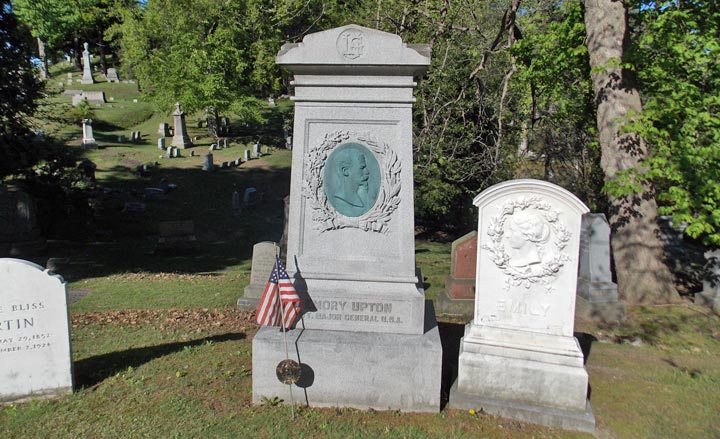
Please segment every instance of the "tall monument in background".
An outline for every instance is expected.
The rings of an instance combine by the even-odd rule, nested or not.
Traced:
[[[287,259],[287,268],[301,297],[304,315],[290,334],[291,358],[301,363],[302,375],[297,385],[303,389],[303,402],[315,406],[343,406],[414,411],[439,411],[442,350],[433,308],[425,301],[422,279],[415,267],[412,137],[412,113],[414,77],[423,73],[430,64],[430,46],[404,44],[399,36],[355,25],[349,25],[305,36],[301,43],[284,45],[275,60],[293,73],[295,111]],[[275,378],[275,367],[285,356],[282,334],[274,327],[264,327],[253,340],[253,400],[258,403],[262,397],[285,396],[288,389]]]

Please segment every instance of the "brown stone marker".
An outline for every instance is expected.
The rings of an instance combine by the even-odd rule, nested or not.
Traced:
[[[452,300],[465,299],[474,299],[475,295],[475,284],[477,252],[477,232],[473,231],[452,242],[451,261],[451,275],[446,278],[445,287],[445,291],[448,298]]]

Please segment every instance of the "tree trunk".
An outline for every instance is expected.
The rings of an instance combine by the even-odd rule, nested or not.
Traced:
[[[74,66],[76,70],[82,71],[83,69],[82,63],[81,60],[81,55],[82,51],[79,39],[76,36],[73,41],[74,49],[74,58],[73,56],[74,62]]]
[[[45,43],[39,38],[37,38],[38,50],[38,54],[40,61],[40,79],[44,81],[48,79],[48,65],[45,47]]]
[[[100,68],[103,74],[107,76],[107,67],[105,57],[105,46],[103,42],[102,41],[98,44],[99,50],[99,54]]]
[[[586,43],[589,53],[597,111],[597,121],[601,151],[601,166],[604,172],[606,182],[613,180],[619,171],[639,167],[641,159],[647,155],[647,147],[642,138],[636,134],[619,132],[628,114],[635,114],[641,112],[642,106],[638,92],[628,74],[622,69],[623,49],[626,36],[627,14],[624,2],[613,0],[585,0]],[[666,303],[679,300],[670,271],[663,261],[664,253],[657,223],[657,206],[650,187],[645,187],[643,193],[627,197],[609,197],[609,220],[612,230],[611,242],[620,297],[630,304]]]

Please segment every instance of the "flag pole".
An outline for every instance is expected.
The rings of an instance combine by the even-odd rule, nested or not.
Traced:
[[[277,292],[278,296],[278,305],[280,306],[281,314],[281,325],[284,338],[285,351],[286,355],[286,360],[289,360],[289,354],[287,334],[287,329],[285,326],[285,314],[281,296],[280,293],[280,289],[279,287]],[[290,400],[291,408],[291,419],[295,420],[294,401],[292,391],[292,384],[288,384]],[[279,259],[278,249],[276,244],[274,243],[276,258]]]

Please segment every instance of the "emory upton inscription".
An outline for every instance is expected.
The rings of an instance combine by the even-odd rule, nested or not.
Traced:
[[[333,300],[320,300],[314,303],[318,312],[305,314],[303,318],[318,320],[338,320],[366,322],[391,323],[403,323],[399,316],[387,315],[392,313],[393,308],[391,303],[376,302],[365,302]]]

